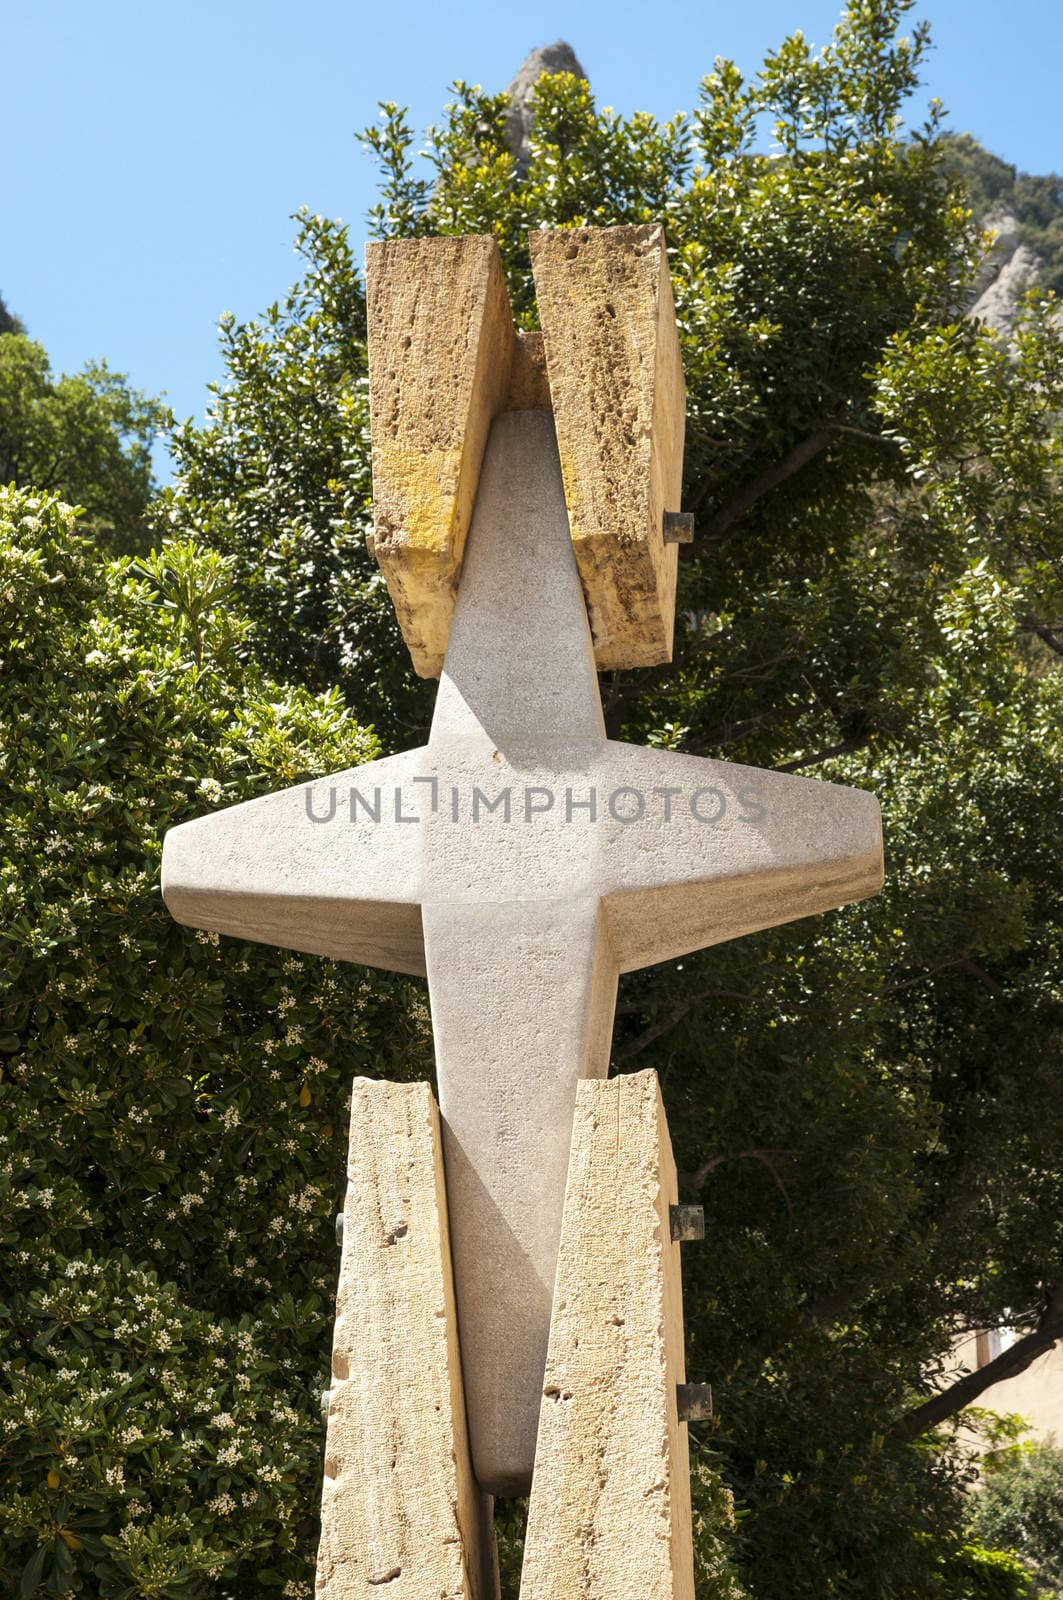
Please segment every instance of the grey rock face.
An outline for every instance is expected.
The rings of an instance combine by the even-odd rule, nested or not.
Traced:
[[[982,322],[1006,338],[1010,337],[1013,332],[1022,296],[1035,285],[1043,265],[1042,259],[1028,245],[1020,244],[978,299],[969,313],[971,318]]]
[[[1006,206],[993,208],[982,220],[981,227],[995,235],[985,254],[972,284],[970,293],[971,305],[975,304],[995,280],[1003,267],[1009,261],[1020,243],[1021,224],[1016,214]]]
[[[506,132],[507,142],[516,159],[519,173],[524,174],[530,161],[530,136],[534,118],[533,100],[535,87],[542,74],[569,73],[587,82],[587,76],[572,48],[567,42],[559,41],[553,44],[535,49],[527,56],[507,90],[511,102],[507,117]]]

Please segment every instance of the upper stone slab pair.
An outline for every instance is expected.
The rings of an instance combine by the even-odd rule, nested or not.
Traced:
[[[416,672],[438,678],[442,668],[486,443],[494,417],[509,411],[540,410],[552,413],[558,441],[567,513],[599,670],[655,665],[671,660],[678,549],[664,537],[664,515],[679,510],[684,440],[685,391],[663,228],[647,225],[530,233],[531,255],[542,333],[519,332],[514,326],[498,246],[493,237],[450,237],[370,243],[366,263],[376,553]]]

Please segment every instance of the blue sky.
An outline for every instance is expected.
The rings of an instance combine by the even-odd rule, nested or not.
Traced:
[[[750,73],[786,34],[799,27],[816,43],[826,42],[837,18],[841,0],[731,0],[731,4],[587,0],[523,7],[316,0],[284,6],[267,0],[185,0],[180,7],[107,0],[93,7],[66,0],[8,0],[3,28],[5,65],[0,111],[5,201],[0,229],[0,292],[62,370],[101,355],[148,392],[165,392],[177,415],[202,414],[207,380],[220,376],[214,327],[221,311],[255,315],[296,276],[290,213],[300,205],[347,220],[360,247],[374,190],[374,169],[353,138],[387,98],[408,105],[418,130],[440,117],[448,83],[457,77],[502,90],[530,47],[565,37],[576,47],[600,103],[664,116],[694,103],[699,80],[721,53]],[[972,131],[994,151],[1029,171],[1063,170],[1059,75],[1063,51],[1063,7],[1048,0],[932,0],[911,15],[929,18],[935,38],[927,89],[946,102],[952,127]]]

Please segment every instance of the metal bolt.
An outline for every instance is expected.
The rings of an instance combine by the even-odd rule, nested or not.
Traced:
[[[342,1248],[344,1237],[344,1213],[340,1212],[336,1214],[335,1221],[336,1244]]]
[[[690,513],[664,511],[662,522],[662,531],[664,544],[689,544],[693,542],[694,534],[694,514]]]
[[[704,1208],[699,1205],[669,1205],[670,1235],[673,1242],[701,1240],[705,1239],[705,1227]]]
[[[713,1413],[712,1388],[710,1384],[677,1384],[676,1389],[676,1396],[679,1421],[692,1422],[712,1419]]]

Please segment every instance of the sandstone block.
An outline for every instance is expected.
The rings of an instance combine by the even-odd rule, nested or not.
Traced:
[[[514,330],[497,244],[490,236],[372,242],[365,249],[375,547],[415,669],[422,677],[440,675],[489,424],[502,407],[509,386]]]
[[[669,1207],[676,1199],[675,1169],[656,1075],[653,1071],[583,1083],[578,1089],[521,1585],[521,1600],[572,1600],[600,1596],[609,1600],[694,1600],[687,1429],[678,1419],[675,1386],[685,1380],[679,1245],[670,1238]]]
[[[599,669],[658,664],[671,657],[678,551],[663,538],[663,514],[680,510],[685,393],[663,229],[652,226],[534,232],[530,239],[542,334],[514,330],[497,242],[491,236],[371,242],[366,257],[375,547],[415,669],[422,676],[440,675],[487,434],[493,418],[505,411],[546,410],[555,416],[568,515]]]
[[[685,414],[685,391],[664,233],[658,225],[531,233],[531,255],[570,526],[588,608],[598,670],[659,664],[671,659],[677,565],[676,547],[663,541],[663,512],[680,510]]]
[[[438,1113],[428,1085],[379,1082],[358,1078],[352,1090],[348,1176],[329,1399],[317,1591],[322,1600],[456,1600],[494,1600],[497,1590],[490,1502],[474,1482],[468,1452]]]

